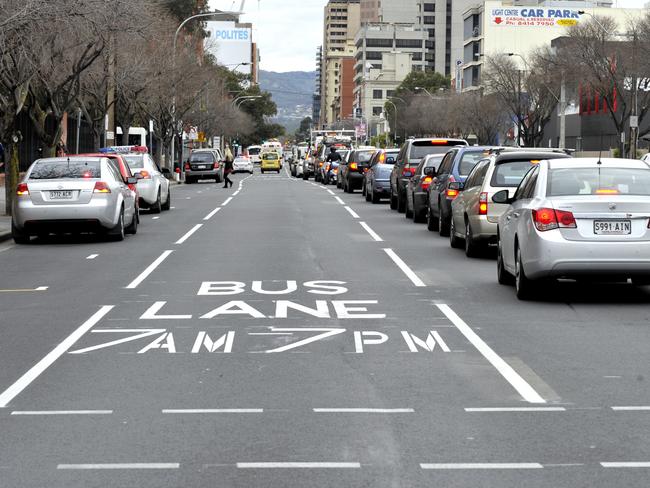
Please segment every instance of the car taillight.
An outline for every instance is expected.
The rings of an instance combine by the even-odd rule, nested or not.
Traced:
[[[352,162],[351,164],[350,162],[350,170],[354,170],[354,171],[358,170],[358,164],[356,162]]]
[[[213,166],[213,167],[215,170],[219,169],[219,162],[215,162]]]
[[[29,195],[29,192],[28,187],[26,183],[19,183],[16,190],[16,195],[20,196]]]
[[[417,168],[404,167],[402,171],[402,176],[407,176],[411,177],[415,173],[415,169]]]
[[[479,215],[487,215],[488,213],[488,193],[484,192],[482,192],[479,197]]]
[[[576,228],[577,226],[575,219],[572,213],[567,211],[557,210],[550,208],[542,208],[532,211],[532,216],[536,229],[542,232],[559,228]]]
[[[111,191],[107,183],[99,181],[100,182],[96,182],[94,188],[93,192],[96,193],[111,193]]]
[[[421,185],[423,190],[427,190],[431,183],[433,179],[431,176],[426,176],[422,181],[422,185]]]
[[[448,188],[446,191],[446,197],[448,200],[452,200],[456,198],[458,196],[459,192],[458,190]]]
[[[151,176],[149,172],[145,170],[141,170],[143,171],[140,171],[140,175],[141,175],[143,179],[151,179]]]

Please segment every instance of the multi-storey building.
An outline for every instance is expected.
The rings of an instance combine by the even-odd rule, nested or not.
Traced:
[[[322,69],[322,46],[318,46],[316,54],[316,73],[315,88],[313,96],[312,105],[312,119],[314,127],[320,127],[321,101],[321,95],[322,81],[321,77]]]

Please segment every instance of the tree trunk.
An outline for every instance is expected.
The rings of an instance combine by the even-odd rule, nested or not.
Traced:
[[[12,205],[19,179],[19,157],[17,144],[12,142],[8,144],[5,158],[6,162],[5,167],[5,190],[6,202],[5,215],[12,215]]]

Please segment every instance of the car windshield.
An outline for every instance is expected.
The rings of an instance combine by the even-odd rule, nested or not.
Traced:
[[[143,169],[144,167],[144,157],[141,155],[125,155],[127,156],[123,156],[129,166],[132,170],[135,169]]]
[[[271,154],[266,154],[262,157],[264,160],[273,161],[278,159],[278,155],[274,153],[269,153]]]
[[[191,154],[190,158],[190,162],[201,163],[211,163],[214,161],[214,157],[212,153],[206,152],[204,153],[195,153]]]
[[[424,167],[433,167],[438,168],[444,156],[445,155],[440,155],[432,156],[427,158],[424,163]]]
[[[534,164],[529,160],[521,160],[517,161],[508,161],[497,164],[494,170],[490,184],[495,187],[517,187],[525,175]]]
[[[356,162],[361,163],[365,163],[369,162],[372,157],[374,153],[373,149],[368,151],[361,151],[357,152],[355,156]]]
[[[411,146],[409,156],[412,165],[415,160],[421,159],[430,154],[443,154],[447,152],[449,148],[457,145],[457,142],[441,143],[437,141],[435,143],[430,140],[424,141],[414,141]]]
[[[483,151],[466,151],[462,154],[459,166],[459,174],[462,176],[467,176],[478,162],[482,159],[484,159],[485,155]]]
[[[99,161],[77,161],[71,160],[69,161],[63,160],[61,161],[41,161],[36,163],[29,176],[29,179],[38,179],[42,180],[49,179],[90,178],[101,178],[101,166]]]
[[[650,169],[600,167],[591,168],[562,168],[554,169],[549,172],[547,195],[552,196],[583,195],[635,195],[650,196]]]

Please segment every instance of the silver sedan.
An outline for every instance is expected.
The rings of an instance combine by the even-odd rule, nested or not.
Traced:
[[[518,299],[532,298],[541,289],[538,285],[548,279],[567,278],[587,278],[620,281],[631,279],[633,283],[641,285],[650,284],[650,164],[636,160],[584,158],[544,160],[526,174],[513,197],[509,199],[507,190],[496,193],[492,199],[495,203],[506,203],[510,205],[498,220],[498,281],[503,284],[515,283]]]
[[[14,241],[19,244],[25,244],[29,242],[32,235],[44,236],[50,233],[62,233],[72,231],[87,231],[105,233],[115,240],[123,240],[125,233],[136,234],[138,223],[136,201],[136,193],[128,187],[137,182],[136,178],[123,179],[115,162],[107,158],[93,157],[66,157],[40,159],[34,162],[27,172],[23,182],[19,184],[13,206],[12,231]]]

